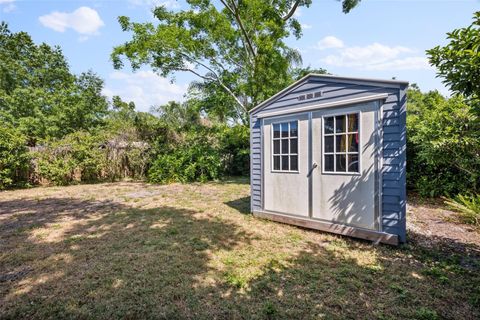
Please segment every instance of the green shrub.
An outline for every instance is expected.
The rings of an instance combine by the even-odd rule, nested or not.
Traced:
[[[0,190],[10,187],[23,185],[27,183],[29,164],[30,159],[26,145],[26,137],[14,128],[3,125],[0,128]]]
[[[168,147],[154,159],[152,164],[148,172],[148,180],[155,183],[188,182],[198,181],[203,182],[218,179],[222,173],[222,163],[219,150],[217,143],[208,132],[200,132],[192,131],[187,134],[184,141],[180,141]]]
[[[237,125],[232,127],[224,126],[219,133],[220,145],[224,166],[224,173],[231,176],[248,176],[249,174],[250,151],[249,132],[249,127],[242,125]]]
[[[99,137],[90,133],[82,131],[79,131],[68,135],[60,140],[52,142],[40,151],[36,153],[37,157],[38,171],[39,178],[55,185],[65,185],[77,182],[90,182],[97,181],[101,177],[103,157],[101,147],[102,141]]]
[[[480,225],[480,194],[475,195],[458,195],[453,198],[445,198],[445,203],[452,209],[458,212],[464,221],[469,224]]]
[[[445,98],[436,91],[422,93],[415,85],[408,92],[407,139],[407,186],[416,191],[422,196],[434,197],[451,194],[459,194],[479,191],[480,185],[480,118],[475,112],[474,108],[460,96]]]

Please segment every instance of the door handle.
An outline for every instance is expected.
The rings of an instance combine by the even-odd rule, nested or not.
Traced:
[[[317,163],[314,162],[312,165],[312,166],[307,175],[307,177],[308,179],[311,175],[314,169],[318,167]]]

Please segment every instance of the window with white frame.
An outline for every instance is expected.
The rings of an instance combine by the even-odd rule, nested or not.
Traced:
[[[289,171],[298,172],[298,121],[291,121],[289,122],[277,123],[273,124],[272,145],[273,150],[272,154],[273,160],[273,171]]]
[[[328,117],[324,117],[323,127],[324,140],[323,142],[324,172],[359,173],[359,113],[350,113],[352,114],[347,114]]]

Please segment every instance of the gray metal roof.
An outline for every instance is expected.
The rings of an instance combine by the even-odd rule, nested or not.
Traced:
[[[384,87],[398,87],[408,85],[409,83],[408,81],[398,80],[390,80],[370,78],[349,77],[323,74],[310,73],[293,83],[289,86],[277,93],[253,108],[248,112],[251,113],[256,111],[267,104],[271,102],[283,94],[287,92],[292,89],[300,83],[311,77],[322,78],[328,81],[335,81],[349,83],[356,83]]]

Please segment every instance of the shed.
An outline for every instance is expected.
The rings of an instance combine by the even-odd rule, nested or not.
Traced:
[[[406,240],[406,90],[409,83],[404,81],[345,77],[316,74],[309,74],[250,110],[251,186],[251,210],[255,216],[289,224],[395,245]]]

